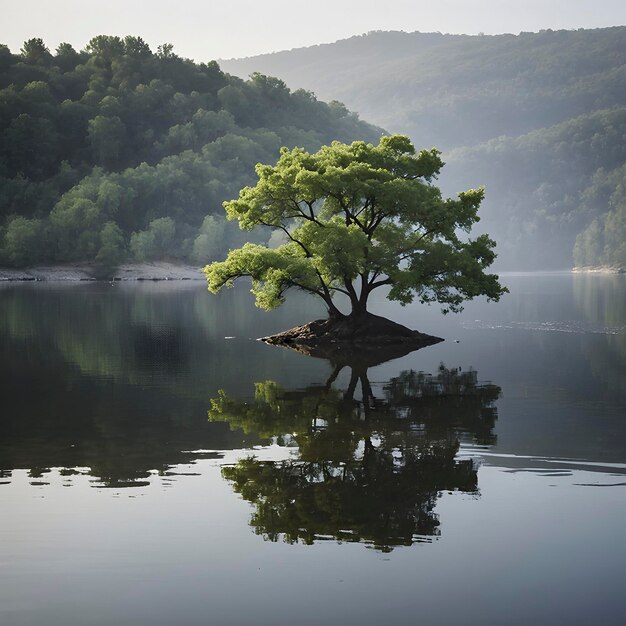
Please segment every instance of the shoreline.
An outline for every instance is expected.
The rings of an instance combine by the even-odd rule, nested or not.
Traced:
[[[83,282],[99,280],[103,282],[128,281],[205,280],[201,267],[168,262],[150,262],[152,263],[125,264],[116,269],[110,278],[94,278],[95,266],[88,264],[50,265],[27,268],[0,268],[0,282]],[[613,266],[579,266],[566,271],[562,273],[618,275],[626,273],[626,268]],[[499,274],[507,274],[512,272],[504,271]]]
[[[201,280],[205,280],[201,267],[165,262],[154,262],[152,263],[130,264],[122,265],[113,272],[111,278],[97,279],[93,276],[95,267],[88,264],[38,266],[33,268],[0,268],[0,282],[50,282],[57,281],[72,282],[101,280],[102,282],[125,281]]]
[[[573,273],[584,273],[607,274],[622,274],[626,273],[626,268],[617,266],[576,266],[570,271]]]

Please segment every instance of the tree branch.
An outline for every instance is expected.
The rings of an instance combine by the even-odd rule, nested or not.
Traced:
[[[366,233],[368,234],[368,239],[372,240],[371,239],[375,230],[380,224],[387,216],[384,212],[379,212],[376,216],[372,216],[372,220],[370,222],[367,227]]]
[[[401,255],[404,253],[410,253],[414,250],[415,246],[423,239],[430,234],[438,230],[438,226],[432,228],[427,230],[419,236],[413,241],[409,247],[401,248],[403,249],[398,250],[398,254]],[[403,260],[411,255],[409,254],[405,256],[399,256],[397,260]]]
[[[370,284],[370,291],[384,285],[390,285],[394,282],[389,278],[387,278]]]
[[[300,241],[293,237],[286,227],[281,224],[277,225],[273,225],[264,222],[260,222],[260,224],[270,227],[277,228],[283,231],[291,241],[295,243],[301,247],[305,254],[307,258],[311,258],[312,255],[305,245]]]

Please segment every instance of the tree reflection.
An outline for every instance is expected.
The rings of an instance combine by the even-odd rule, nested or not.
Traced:
[[[234,489],[255,506],[251,522],[256,532],[272,542],[281,538],[290,543],[301,541],[309,545],[317,540],[363,541],[383,551],[439,535],[439,520],[433,509],[442,491],[477,493],[477,474],[472,460],[456,460],[460,438],[468,438],[479,444],[494,444],[493,426],[496,418],[495,402],[501,389],[493,384],[478,384],[476,372],[441,367],[435,375],[407,370],[383,384],[370,383],[366,368],[352,365],[348,384],[342,390],[335,384],[342,367],[338,365],[326,383],[295,391],[286,390],[272,381],[256,383],[254,401],[246,402],[232,398],[222,392],[213,400],[209,416],[210,421],[227,421],[231,427],[286,445],[297,446],[297,454],[285,461],[262,461],[252,457],[222,469],[224,477],[233,483]]]

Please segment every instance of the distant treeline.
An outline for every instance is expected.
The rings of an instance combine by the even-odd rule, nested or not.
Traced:
[[[394,132],[410,134],[417,146],[442,148],[446,165],[439,183],[448,194],[485,183],[486,200],[481,210],[481,226],[497,240],[500,268],[562,268],[572,264],[609,264],[626,266],[626,196],[624,178],[626,158],[626,26],[601,29],[476,36],[429,33],[375,32],[333,43],[220,63],[229,72],[246,75],[254,70],[280,77],[292,88],[305,85],[323,98],[338,98],[368,119]]]
[[[519,137],[500,137],[474,147],[454,150],[449,153],[447,166],[450,179],[459,186],[479,179],[487,187],[489,200],[482,207],[483,228],[496,235],[500,250],[510,267],[523,268],[532,264],[536,267],[558,268],[572,262],[580,267],[604,265],[626,267],[626,107],[614,107],[571,119],[546,129],[540,129]]]
[[[288,89],[282,81],[256,73],[247,81],[223,73],[215,62],[197,63],[178,57],[168,43],[153,52],[140,37],[97,36],[81,52],[64,42],[52,54],[41,39],[29,39],[17,55],[0,44],[0,265],[31,265],[44,262],[95,261],[105,272],[121,262],[173,257],[201,264],[218,257],[249,235],[223,219],[222,201],[236,197],[240,188],[253,182],[255,164],[275,162],[281,146],[301,146],[313,151],[335,139],[377,141],[383,130],[362,122],[339,102],[322,103],[310,91]]]

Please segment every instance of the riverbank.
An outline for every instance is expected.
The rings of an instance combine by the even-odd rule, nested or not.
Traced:
[[[204,276],[200,267],[166,262],[152,262],[154,263],[132,264],[123,265],[116,269],[108,280],[120,281],[169,280],[204,280]],[[96,267],[88,264],[72,264],[19,269],[11,268],[0,268],[0,281],[91,281],[95,280]]]
[[[626,273],[626,268],[619,266],[577,266],[571,269],[573,273],[586,273],[609,274],[621,274]]]
[[[103,280],[125,281],[198,280],[205,280],[202,268],[190,265],[167,262],[152,262],[139,264],[125,264],[116,269],[111,277]],[[54,265],[31,268],[0,268],[0,282],[15,281],[19,282],[48,281],[95,281],[96,267],[89,264],[69,264],[67,265]],[[626,273],[626,268],[615,266],[582,266],[572,268],[571,273],[616,274]]]

